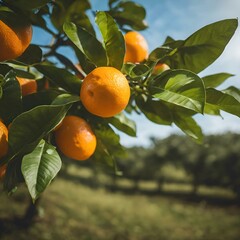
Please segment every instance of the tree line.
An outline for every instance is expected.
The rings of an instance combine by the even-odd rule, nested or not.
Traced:
[[[140,180],[153,180],[159,182],[159,189],[164,182],[179,182],[180,180],[172,176],[167,176],[164,171],[164,166],[169,165],[175,168],[183,170],[186,175],[186,179],[182,179],[181,181],[191,183],[195,193],[200,185],[225,187],[233,190],[236,194],[240,195],[240,134],[228,133],[220,135],[211,135],[205,136],[204,144],[197,144],[186,136],[178,135],[172,135],[164,139],[151,138],[151,147],[147,148],[141,147],[132,147],[128,149],[128,153],[126,157],[118,159],[118,163],[119,169],[123,172],[123,176],[136,182],[136,186]]]

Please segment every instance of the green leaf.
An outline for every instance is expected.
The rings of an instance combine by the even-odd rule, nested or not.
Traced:
[[[213,88],[217,87],[221,84],[227,79],[230,77],[234,76],[233,74],[225,73],[218,73],[216,74],[211,75],[203,77],[202,78],[202,79],[204,82],[206,88]]]
[[[51,104],[57,97],[58,96],[62,94],[63,92],[59,90],[51,88],[52,89],[50,89],[46,91],[41,91],[31,94],[27,95],[22,99],[23,103],[23,111],[27,111],[31,109],[40,105],[51,105]]]
[[[175,41],[172,37],[168,36],[167,36],[164,42],[164,44],[167,44]]]
[[[0,74],[5,76],[8,72],[10,72],[13,68],[6,64],[4,64],[0,63]]]
[[[122,147],[120,143],[120,139],[119,135],[117,135],[109,125],[105,124],[101,124],[101,125],[94,129],[94,131],[98,140],[97,142],[97,146],[94,154],[92,158],[93,160],[96,164],[100,164],[108,168],[117,172],[117,167],[115,157],[119,156],[123,156],[125,152],[123,147]]]
[[[157,101],[150,99],[144,100],[144,98],[140,96],[136,99],[136,103],[139,108],[146,117],[151,121],[157,124],[166,125],[171,125],[173,122],[172,114],[170,110],[164,102],[157,100],[159,101]]]
[[[109,14],[115,18],[115,19],[120,26],[128,25],[132,28],[138,31],[143,30],[147,28],[147,25],[145,21],[146,13],[145,8],[142,6],[134,2],[130,1],[120,1],[118,5],[109,11]]]
[[[204,109],[204,114],[214,115],[221,116],[220,110],[217,106],[206,103]]]
[[[89,73],[96,68],[96,65],[89,60],[75,45],[74,47],[75,53],[78,59],[79,63],[81,67],[84,71],[84,72],[88,74]]]
[[[42,7],[43,6],[50,2],[50,0],[36,0],[32,1],[26,0],[4,0],[6,3],[12,5],[10,6],[14,6],[23,10],[30,10]]]
[[[196,73],[198,73],[203,70],[215,61],[221,54],[237,29],[238,23],[238,19],[226,19],[206,26],[197,31],[189,37],[175,50],[176,52],[175,54],[166,59],[166,63],[172,68],[188,69]]]
[[[47,143],[42,139],[36,147],[31,153],[24,156],[22,161],[21,168],[22,172],[30,194],[34,202],[51,182],[55,177],[61,168],[61,160],[55,148],[51,145]]]
[[[54,100],[52,103],[52,105],[64,105],[74,103],[80,101],[80,100],[79,96],[77,96],[69,94],[63,93],[65,94],[58,95]]]
[[[131,78],[140,78],[148,75],[151,70],[151,69],[148,65],[144,64],[137,64],[127,63],[123,65],[123,70],[122,68],[123,73],[127,75]]]
[[[63,26],[63,29],[67,36],[89,60],[97,66],[107,66],[107,59],[106,52],[102,45],[95,37],[79,26],[75,25],[74,23],[66,22],[65,22]]]
[[[154,98],[157,98],[163,101],[177,105],[187,109],[189,109],[198,113],[203,113],[205,102],[205,90],[204,85],[202,79],[195,74],[189,71],[185,70],[168,70],[153,79],[150,83],[150,92]]]
[[[109,119],[107,119],[108,122],[119,130],[129,135],[129,136],[136,137],[136,126],[135,122],[130,119],[126,117],[126,116],[123,112],[119,114],[118,114],[113,117]]]
[[[35,75],[29,72],[24,71],[19,69],[15,69],[12,71],[14,71],[17,77],[31,79],[35,79],[36,78]]]
[[[68,71],[64,69],[58,68],[54,66],[44,65],[43,64],[41,65],[39,64],[35,66],[37,70],[41,72],[43,74],[53,82],[67,91],[74,93],[79,95],[80,91],[81,81],[79,78]]]
[[[195,140],[196,142],[201,143],[202,143],[203,139],[203,135],[202,130],[200,127],[192,117],[179,115],[178,114],[174,114],[174,123],[186,134]]]
[[[32,65],[36,63],[40,63],[42,59],[42,52],[41,48],[36,45],[30,44],[28,47],[22,55],[15,60],[12,61],[15,62],[22,63],[24,65]]]
[[[172,52],[172,49],[167,46],[166,47],[162,46],[164,47],[160,47],[153,50],[149,55],[149,60],[153,61],[157,61],[156,62],[161,59],[163,58]]]
[[[227,94],[232,96],[233,97],[239,102],[240,102],[240,89],[237,88],[233,86],[228,87],[227,89],[223,90],[222,91]]]
[[[207,90],[206,88],[206,94],[207,98],[206,99],[207,103],[216,107],[224,111],[237,116],[240,117],[240,102],[236,99],[236,95],[235,97],[227,93],[222,92],[212,88],[208,88]]]
[[[8,123],[10,123],[17,115],[21,113],[22,109],[21,90],[18,82],[15,77],[15,72],[11,71],[4,77],[5,82],[2,86],[2,96],[0,99],[0,115],[3,120]]]
[[[37,146],[41,139],[42,139],[60,123],[65,116],[67,112],[71,106],[71,104],[67,104],[65,105],[49,106],[45,105],[39,106],[32,109],[17,116],[12,123],[11,127],[9,131],[9,140],[10,152],[5,161],[9,161],[15,156],[19,154],[25,154],[30,152]]]
[[[51,20],[54,26],[61,31],[62,31],[62,27],[65,21],[66,22],[72,22],[84,28],[92,34],[95,35],[95,32],[93,27],[88,17],[85,13],[85,11],[91,8],[91,6],[88,0],[80,0],[82,1],[76,0],[57,0],[59,1],[55,2],[51,16]]]
[[[125,53],[125,43],[124,38],[120,30],[114,20],[110,15],[105,12],[97,12],[96,17],[96,22],[100,30],[103,37],[104,42],[107,56],[108,60],[108,66],[114,67],[120,70],[121,70]]]

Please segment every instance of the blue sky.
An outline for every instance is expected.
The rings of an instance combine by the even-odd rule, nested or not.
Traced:
[[[175,39],[184,39],[200,28],[213,22],[228,18],[240,18],[240,0],[151,0],[134,0],[146,8],[147,12],[147,21],[150,27],[146,30],[141,32],[146,39],[149,45],[149,49],[151,50],[161,45],[167,36],[171,36]],[[236,75],[232,78],[221,88],[225,88],[230,85],[234,85],[240,88],[240,31],[238,29],[235,35],[218,60],[200,74],[200,76],[222,72],[228,72]],[[175,127],[160,126],[150,122],[142,116],[132,115],[133,119],[137,122],[138,138],[133,138],[121,133],[121,143],[126,146],[135,145],[148,145],[150,135],[161,138],[180,131]],[[228,131],[240,132],[240,119],[229,114],[223,114],[223,119],[219,117],[205,116],[198,115],[196,119],[205,133],[220,133]],[[107,10],[107,0],[90,0],[94,10]],[[50,42],[49,36],[44,37],[39,31],[34,37],[32,42],[36,42],[40,40],[42,44]]]

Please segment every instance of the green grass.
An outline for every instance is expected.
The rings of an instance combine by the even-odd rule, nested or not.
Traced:
[[[120,193],[111,193],[101,189],[91,189],[75,182],[68,181],[58,178],[48,189],[44,194],[40,202],[41,212],[41,216],[35,224],[30,229],[17,229],[10,225],[5,226],[10,232],[6,235],[0,236],[0,240],[23,240],[27,239],[44,240],[125,240],[200,240],[240,240],[240,208],[236,206],[220,207],[210,205],[205,202],[196,203],[184,201],[173,198],[157,196],[131,195],[124,195]],[[26,207],[26,188],[21,188],[13,197],[9,198],[6,195],[0,194],[0,219],[4,218],[9,219],[15,216],[22,216]]]

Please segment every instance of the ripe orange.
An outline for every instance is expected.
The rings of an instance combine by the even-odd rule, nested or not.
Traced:
[[[5,126],[3,122],[0,121],[0,158],[1,158],[7,154],[8,150],[8,130],[6,126]]]
[[[64,118],[59,128],[55,132],[55,136],[56,144],[60,151],[66,156],[73,159],[78,160],[85,160],[89,158],[94,152],[96,147],[96,137],[91,128],[89,124],[83,119],[79,117],[70,115]]]
[[[2,61],[14,59],[20,56],[26,49],[29,45],[31,41],[32,37],[32,28],[31,24],[30,24],[25,21],[21,19],[20,21],[18,20],[14,21],[13,17],[9,22],[0,20],[0,61]]]
[[[144,61],[148,56],[148,45],[145,39],[140,33],[132,31],[126,33],[124,38],[125,38],[126,47],[126,51],[125,55],[124,62],[128,62],[137,63]]]
[[[37,85],[36,80],[31,80],[23,78],[17,77],[17,79],[20,85],[22,93],[22,96],[27,96],[25,95],[31,94],[37,92]]]
[[[117,114],[123,110],[127,106],[130,96],[130,89],[129,84],[127,80],[123,74],[118,70],[112,67],[98,67],[88,74],[83,81],[80,92],[80,98],[83,104],[88,111],[93,114],[102,117],[111,117]]]
[[[6,165],[4,165],[0,167],[0,180],[2,180],[5,175],[6,171]]]
[[[163,63],[158,63],[154,68],[154,74],[159,74],[165,71],[170,69],[170,68],[167,64]]]

